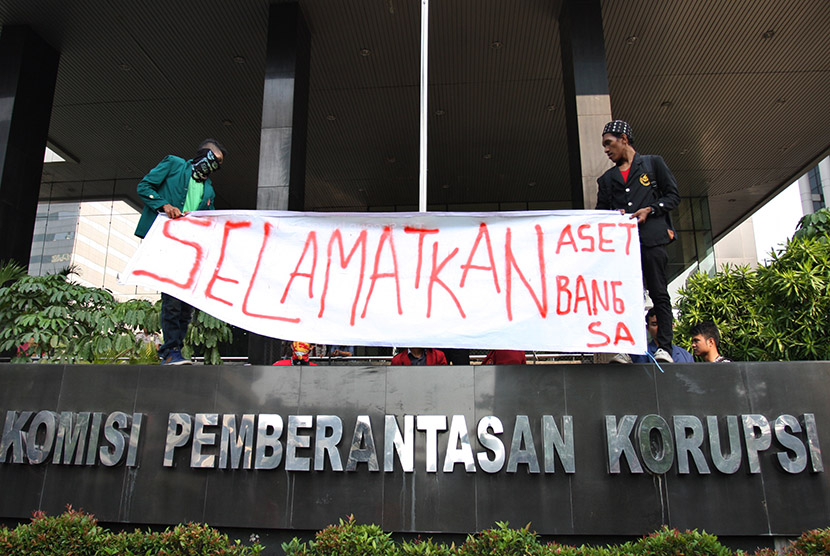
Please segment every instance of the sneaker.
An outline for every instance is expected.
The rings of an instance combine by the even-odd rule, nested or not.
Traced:
[[[164,365],[191,365],[192,361],[188,359],[184,359],[179,349],[171,349],[168,354],[164,359],[161,364]]]
[[[626,353],[617,353],[610,361],[610,363],[619,364],[632,364],[632,359],[630,355]]]
[[[655,352],[653,356],[655,361],[660,362],[674,362],[672,356],[665,350],[659,347]]]

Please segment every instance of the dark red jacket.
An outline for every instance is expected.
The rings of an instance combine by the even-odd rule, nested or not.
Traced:
[[[526,364],[526,356],[524,351],[514,350],[490,350],[482,362],[483,365],[509,365]]]
[[[448,364],[444,353],[439,350],[431,348],[425,348],[426,358],[425,365],[446,365]],[[411,366],[408,349],[402,351],[393,357],[390,365],[398,365]]]

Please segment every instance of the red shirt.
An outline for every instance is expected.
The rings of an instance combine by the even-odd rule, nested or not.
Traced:
[[[494,365],[509,365],[526,364],[526,356],[524,351],[516,350],[491,350],[482,362],[483,365],[493,364]]]
[[[446,365],[448,364],[444,353],[439,350],[431,348],[426,348],[425,350],[426,358],[425,365]],[[409,356],[409,350],[407,349],[394,356],[391,362],[391,365],[397,365],[410,366],[411,364]]]

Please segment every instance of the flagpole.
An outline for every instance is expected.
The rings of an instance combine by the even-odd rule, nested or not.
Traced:
[[[428,56],[428,7],[429,0],[422,0],[421,13],[421,60],[420,83],[420,146],[419,169],[419,212],[427,212],[427,78]]]

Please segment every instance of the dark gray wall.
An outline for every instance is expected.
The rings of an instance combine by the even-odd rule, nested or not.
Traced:
[[[619,424],[624,415],[660,415],[672,426],[674,416],[695,416],[706,426],[706,416],[717,416],[725,444],[726,416],[761,415],[772,424],[780,415],[793,415],[803,428],[805,414],[815,415],[814,449],[830,445],[830,362],[664,365],[665,373],[652,366],[569,365],[512,367],[207,367],[0,365],[0,419],[4,420],[5,450],[0,456],[0,519],[26,518],[36,509],[55,515],[71,503],[110,523],[161,524],[194,520],[222,527],[317,530],[348,514],[394,531],[465,532],[488,528],[498,520],[520,525],[530,522],[539,533],[557,535],[641,535],[665,524],[682,529],[699,528],[725,536],[791,535],[830,523],[830,488],[819,452],[811,460],[807,434],[790,431],[793,444],[788,451],[771,431],[769,448],[759,452],[757,473],[751,472],[742,430],[740,469],[729,475],[715,469],[707,435],[700,452],[712,472],[702,475],[690,457],[690,474],[680,474],[677,457],[664,475],[650,474],[634,429],[630,435],[633,452],[645,472],[634,474],[623,457],[619,473],[610,473],[605,416],[614,416]],[[7,411],[143,413],[136,466],[80,465],[13,463],[14,447],[8,444],[13,426]],[[498,416],[506,430],[500,435],[509,458],[516,416],[526,414],[542,473],[529,473],[530,466],[519,462],[516,472],[466,472],[460,463],[449,473],[442,470],[450,432],[438,432],[437,473],[426,473],[426,434],[416,430],[414,472],[404,473],[396,456],[394,472],[383,472],[384,415],[394,415],[402,429],[405,415],[435,415],[465,415],[472,452],[485,452],[477,440],[476,425],[483,416]],[[190,442],[175,451],[173,468],[162,465],[169,413],[235,414],[279,414],[284,420],[282,461],[275,470],[192,469]],[[345,468],[357,415],[369,415],[381,471],[372,472],[361,462],[355,472],[318,471],[286,471],[286,445],[288,415],[335,415],[343,421],[343,437],[337,448]],[[541,418],[551,414],[561,431],[565,414],[573,418],[574,472],[567,474],[561,458],[554,459],[555,473],[545,473]],[[315,429],[299,431],[310,438],[311,448],[299,448],[297,456],[314,458]],[[797,473],[786,472],[781,460],[806,466]],[[216,446],[205,446],[203,455],[218,455]],[[217,444],[221,427],[206,427],[205,432],[216,433]],[[658,460],[662,448],[650,435]]]

